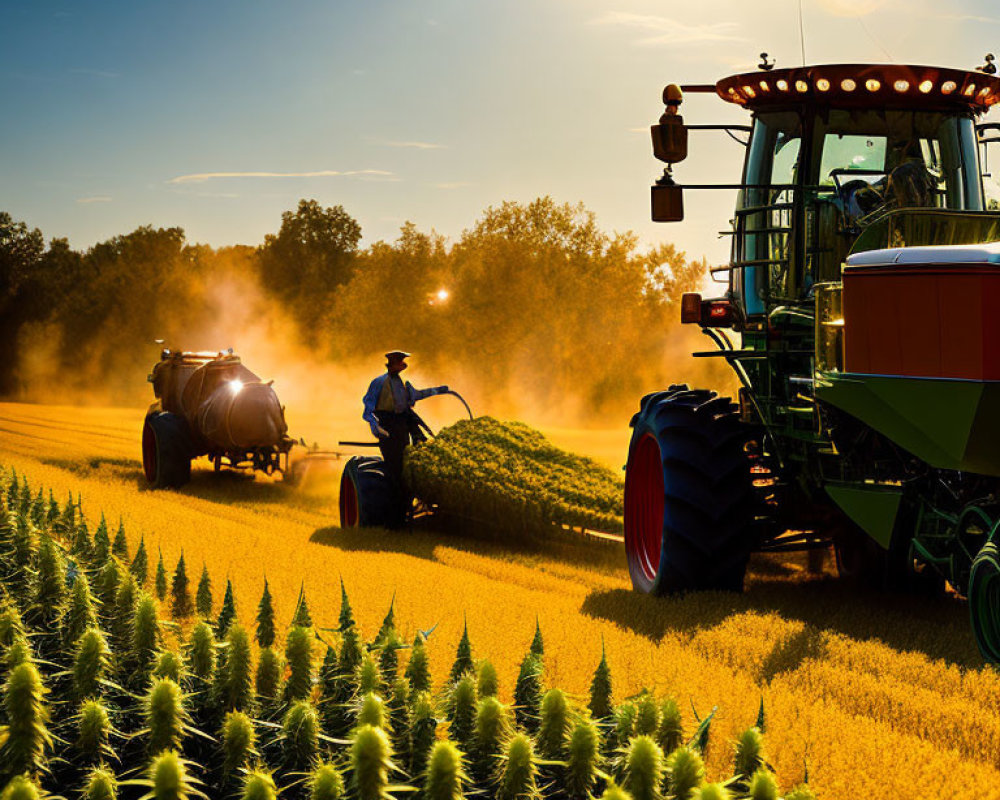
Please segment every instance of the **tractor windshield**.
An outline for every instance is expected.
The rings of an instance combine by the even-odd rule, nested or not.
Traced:
[[[744,302],[748,316],[764,313],[769,306],[808,299],[815,282],[838,279],[841,263],[864,229],[898,209],[983,210],[983,196],[973,119],[935,112],[815,109],[810,113],[772,111],[756,115],[744,172],[745,189],[740,194],[735,219],[733,292]]]

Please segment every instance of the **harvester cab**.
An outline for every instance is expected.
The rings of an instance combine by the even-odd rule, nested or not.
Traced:
[[[634,418],[625,489],[625,538],[633,586],[648,593],[695,589],[741,589],[750,552],[828,548],[832,543],[842,575],[885,588],[939,592],[946,583],[969,598],[976,638],[986,659],[1000,661],[1000,215],[984,194],[985,153],[1000,127],[980,120],[1000,98],[1000,82],[987,65],[979,71],[900,65],[833,65],[777,69],[765,58],[760,72],[729,76],[712,85],[668,87],[663,98],[673,100],[652,130],[654,155],[668,166],[652,188],[651,214],[656,221],[683,220],[683,192],[693,190],[735,190],[730,263],[710,270],[727,288],[718,298],[682,297],[681,322],[699,325],[716,346],[696,357],[724,359],[741,383],[737,401],[680,384],[644,397]],[[722,129],[745,146],[742,181],[723,185],[681,185],[672,170],[688,153],[688,133]],[[686,125],[678,110],[682,93],[709,93],[749,111],[749,125]]]

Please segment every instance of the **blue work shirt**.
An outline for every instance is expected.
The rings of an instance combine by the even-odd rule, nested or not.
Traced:
[[[375,414],[376,408],[386,380],[391,380],[390,385],[396,413],[403,413],[413,407],[417,401],[449,391],[447,386],[440,386],[422,390],[418,390],[409,382],[404,383],[398,375],[391,375],[387,372],[375,378],[371,383],[363,399],[364,409],[362,417],[370,425],[373,435],[378,436],[377,430],[378,420]]]

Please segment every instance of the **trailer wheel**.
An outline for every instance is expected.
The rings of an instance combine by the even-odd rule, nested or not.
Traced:
[[[186,424],[182,418],[170,412],[155,412],[146,416],[143,428],[142,443],[143,466],[146,479],[153,488],[179,487],[190,482],[192,446]]]
[[[750,531],[755,501],[747,451],[748,429],[739,422],[737,407],[728,399],[707,390],[691,390],[686,386],[673,386],[667,391],[646,396],[631,423],[633,430],[626,470],[624,524],[626,552],[634,589],[653,594],[690,590],[742,590],[746,567],[754,542]]]
[[[996,542],[996,532],[999,525],[994,527],[994,532],[988,543],[984,545],[973,561],[967,593],[973,630],[980,651],[986,661],[993,664],[1000,664],[1000,550]]]
[[[361,527],[381,527],[392,528],[402,526],[400,515],[401,503],[393,480],[386,472],[382,458],[367,456],[354,456],[348,460],[342,475],[340,486],[340,523],[342,528]]]

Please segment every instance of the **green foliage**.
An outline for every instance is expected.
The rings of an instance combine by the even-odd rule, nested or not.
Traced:
[[[235,595],[231,581],[227,579],[226,589],[219,615],[216,622],[216,632],[219,637],[224,637],[228,631],[230,626],[237,618],[237,613]]]
[[[278,653],[270,646],[260,651],[256,670],[255,683],[257,696],[266,703],[272,705],[278,700],[281,693],[281,683],[284,666]]]
[[[211,616],[213,608],[213,602],[211,586],[211,580],[208,572],[207,565],[203,563],[203,570],[200,577],[196,593],[195,602],[195,606],[198,614],[202,619],[206,619]]]
[[[117,800],[118,783],[114,774],[111,770],[105,767],[94,767],[87,776],[82,795],[80,800]]]
[[[694,795],[694,800],[730,800],[731,796],[730,792],[723,784],[717,783],[710,783],[702,786]]]
[[[3,688],[3,710],[7,724],[0,728],[0,784],[21,773],[37,774],[45,769],[47,754],[52,749],[53,741],[48,728],[49,712],[44,697],[46,691],[37,667],[30,661],[25,661],[11,668]]]
[[[146,736],[147,750],[152,754],[168,749],[179,749],[189,721],[185,707],[183,694],[178,684],[169,678],[154,678],[145,698],[143,713],[147,732]]]
[[[601,800],[632,800],[631,796],[627,792],[616,785],[613,782],[608,784],[601,796]]]
[[[284,764],[287,769],[301,772],[308,771],[315,767],[319,757],[319,739],[320,729],[318,717],[315,708],[307,700],[297,700],[291,704],[282,722],[281,735],[282,753]]]
[[[358,728],[368,726],[387,729],[387,716],[385,704],[380,696],[372,692],[368,692],[362,697],[357,709],[356,724]]]
[[[313,634],[311,628],[292,626],[286,636],[285,658],[289,668],[289,674],[285,688],[285,701],[306,699],[310,694],[312,690],[313,667],[312,663],[313,653],[312,648]]]
[[[568,755],[564,783],[567,794],[573,798],[590,798],[597,782],[600,763],[600,732],[597,726],[591,719],[579,719],[573,726],[568,741]]]
[[[74,746],[85,764],[95,765],[113,754],[110,747],[110,737],[112,728],[108,711],[105,705],[98,699],[87,699],[82,702],[74,720],[76,727],[76,737]]]
[[[34,581],[33,601],[36,614],[42,626],[46,628],[56,625],[64,610],[64,603],[67,593],[65,560],[60,549],[49,536],[43,534],[36,560],[36,570]]]
[[[242,792],[240,796],[241,800],[277,800],[277,789],[271,774],[258,769],[248,771],[244,778]]]
[[[157,656],[152,675],[158,678],[169,678],[179,685],[186,676],[185,668],[182,660],[178,653],[171,650],[163,650]]]
[[[272,598],[266,578],[263,591],[258,607],[256,632],[255,637],[259,646],[263,648],[272,646],[275,640],[275,616]]]
[[[624,764],[623,788],[630,793],[635,800],[658,800],[662,797],[661,788],[664,781],[665,767],[663,752],[653,739],[647,735],[639,735],[632,738],[627,749]]]
[[[471,674],[465,673],[454,685],[451,690],[448,707],[449,730],[449,737],[467,751],[471,745],[476,723],[476,705],[477,701],[474,681]]]
[[[563,691],[556,688],[548,690],[543,697],[540,708],[540,721],[537,739],[537,747],[542,758],[554,760],[563,758],[567,738],[571,724],[569,704]]]
[[[589,708],[595,719],[604,720],[610,718],[613,713],[613,689],[611,673],[607,660],[605,648],[602,640],[602,656],[591,682]]]
[[[483,698],[497,695],[499,688],[499,679],[495,668],[492,663],[488,659],[484,659],[479,662],[477,668],[476,689],[478,698]]]
[[[425,769],[430,750],[436,740],[436,733],[438,721],[435,715],[432,701],[428,692],[419,692],[414,697],[411,721],[410,750],[410,775],[422,774]]]
[[[636,734],[651,736],[657,733],[661,723],[660,710],[653,694],[645,691],[635,700],[636,714],[634,728]]]
[[[148,578],[148,556],[143,536],[140,540],[140,544],[132,561],[129,569],[140,587],[144,586]]]
[[[73,665],[71,671],[71,690],[73,698],[77,700],[99,696],[102,692],[102,682],[110,670],[111,664],[111,653],[104,636],[99,628],[95,626],[87,629],[78,639],[75,645]]]
[[[111,554],[111,544],[106,519],[102,513],[100,521],[93,538],[93,544],[92,557],[95,564],[102,564],[108,559]]]
[[[697,750],[687,746],[682,746],[675,749],[667,758],[667,770],[668,776],[666,797],[670,800],[689,800],[690,796],[705,781],[705,767],[701,756]]]
[[[471,770],[478,784],[484,783],[490,777],[502,751],[513,733],[514,727],[512,716],[509,708],[498,700],[496,696],[483,697],[477,704],[474,737],[470,752],[472,756]]]
[[[96,576],[94,589],[97,597],[105,614],[110,616],[113,612],[114,604],[122,577],[120,566],[114,558],[108,558],[101,566]]]
[[[747,795],[750,800],[778,800],[779,796],[779,789],[775,778],[770,772],[765,769],[760,769],[753,774],[749,784]]]
[[[217,693],[224,711],[238,710],[245,711],[250,708],[253,698],[251,647],[249,637],[246,632],[237,622],[230,626],[226,637],[224,653],[221,668],[217,670]]]
[[[423,637],[418,634],[411,649],[408,663],[404,673],[414,692],[430,691],[431,681],[428,655]]]
[[[432,748],[429,757],[423,785],[423,799],[428,800],[461,800],[465,797],[464,788],[469,780],[468,775],[465,773],[462,754],[452,742],[446,740],[436,742]]]
[[[187,650],[187,661],[192,675],[206,686],[212,683],[215,676],[217,656],[217,650],[215,638],[212,629],[204,620],[195,625],[191,632]]]
[[[626,701],[615,708],[614,715],[614,720],[613,737],[617,747],[624,748],[635,733],[635,723],[637,712],[636,704],[631,701]]]
[[[460,679],[464,674],[474,671],[474,665],[472,657],[471,644],[468,633],[468,627],[466,623],[463,628],[463,633],[458,645],[454,662],[452,666],[449,678],[450,682],[454,682]]]
[[[737,738],[735,750],[735,757],[734,774],[748,779],[752,776],[766,764],[766,757],[763,744],[763,736],[757,728],[753,727],[742,732]]]
[[[157,601],[146,592],[140,592],[137,602],[132,627],[130,658],[140,676],[148,674],[152,667],[157,652],[161,644],[162,636],[158,613]]]
[[[342,632],[350,628],[355,627],[355,621],[342,576],[340,580],[341,590],[341,605],[338,622],[339,628]]]
[[[536,800],[541,797],[537,783],[538,771],[531,739],[525,733],[519,733],[510,738],[502,755],[500,775],[495,794],[496,800]]]
[[[168,578],[161,550],[159,553],[155,579],[155,591],[157,599],[162,602],[166,599],[168,588]]]
[[[229,778],[246,767],[257,754],[256,747],[256,733],[251,718],[242,712],[234,711],[226,714],[223,723],[221,732],[222,754],[222,772],[224,777]]]
[[[529,652],[522,661],[516,683],[514,697],[516,718],[519,725],[529,732],[533,732],[537,730],[539,722],[539,711],[544,690],[543,683],[543,668],[541,660],[536,656]]]
[[[26,775],[18,775],[9,782],[0,794],[0,800],[41,800],[42,795],[36,783]]]
[[[665,753],[673,753],[683,742],[684,733],[682,716],[678,705],[674,698],[667,698],[661,703],[660,723],[657,735],[658,742]]]
[[[152,800],[187,800],[195,791],[193,780],[189,772],[189,763],[180,757],[176,751],[165,751],[153,757],[148,769],[146,783],[150,790],[147,796]]]
[[[363,725],[356,730],[352,737],[350,748],[351,792],[360,800],[391,800],[389,790],[389,773],[393,769],[391,744],[385,731],[378,727]]]
[[[373,644],[376,648],[382,646],[396,630],[395,625],[394,607],[395,597],[395,592],[390,600],[390,607],[386,615],[374,640]]]
[[[817,800],[815,793],[804,783],[795,787],[785,795],[784,800]]]
[[[298,597],[291,625],[306,628],[311,628],[313,624],[306,597],[303,583],[300,587],[300,591]]]
[[[344,796],[344,783],[340,772],[334,764],[327,763],[319,766],[312,772],[307,783],[309,800],[341,800]]]
[[[370,652],[363,654],[355,672],[355,687],[357,694],[362,695],[371,692],[378,693],[382,691],[383,685],[382,679],[377,662]],[[343,657],[342,659],[342,669],[346,668]]]
[[[444,429],[433,439],[406,449],[405,472],[407,483],[421,499],[476,519],[503,519],[507,527],[530,532],[545,531],[555,524],[612,532],[622,531],[622,480],[608,468],[591,460],[556,448],[537,431],[521,423],[498,421],[488,416],[473,420],[464,420]],[[536,628],[536,640],[532,646],[533,652],[541,656],[542,640],[540,630]]]
[[[173,616],[182,618],[190,616],[194,610],[191,596],[184,555],[182,551],[174,572],[171,584],[171,611]]]
[[[82,634],[88,629],[96,626],[98,622],[97,613],[93,596],[90,590],[89,581],[84,571],[78,571],[74,577],[70,592],[69,601],[63,621],[63,633],[64,643],[69,646],[73,646]]]
[[[82,559],[89,560],[92,555],[93,545],[85,518],[81,514],[75,526],[75,532],[71,548],[71,552]]]
[[[124,564],[129,564],[129,555],[127,539],[125,533],[123,521],[121,519],[111,546],[111,553],[115,556]]]
[[[110,627],[115,646],[124,648],[128,646],[139,590],[138,584],[134,576],[130,573],[124,573],[117,590],[112,611]]]

